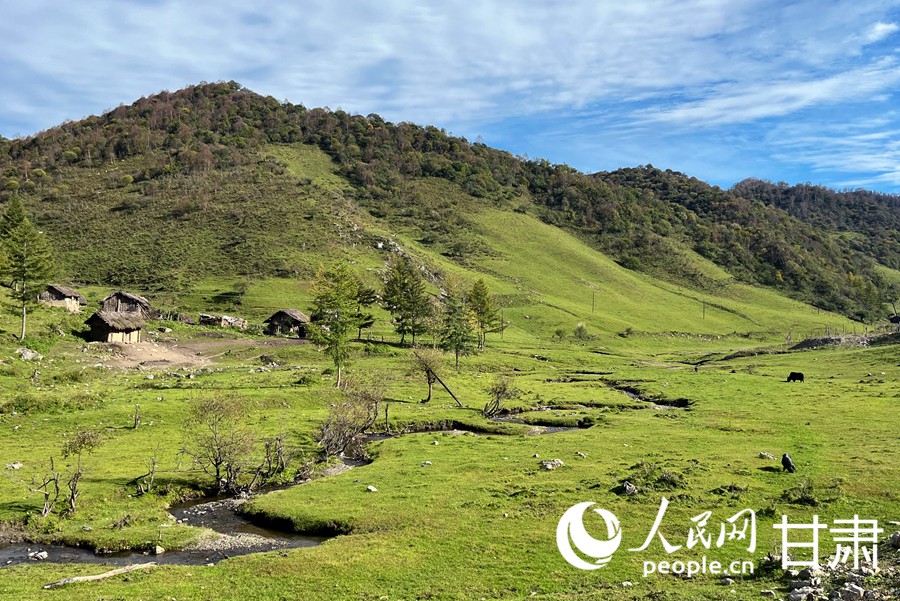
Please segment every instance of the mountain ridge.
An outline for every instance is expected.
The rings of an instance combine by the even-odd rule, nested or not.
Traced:
[[[719,265],[741,281],[773,287],[797,299],[860,319],[872,319],[885,312],[883,302],[895,293],[876,268],[876,261],[891,268],[900,263],[900,252],[888,234],[876,249],[862,249],[854,236],[866,236],[865,221],[850,221],[852,236],[836,236],[825,213],[805,220],[742,185],[726,191],[680,173],[646,166],[588,175],[544,160],[528,160],[447,134],[437,127],[387,122],[377,115],[364,116],[279,102],[229,82],[190,86],[176,92],[163,92],[77,122],[68,122],[25,139],[0,141],[0,196],[20,195],[40,225],[58,241],[64,275],[84,281],[127,286],[187,288],[209,275],[308,277],[304,254],[338,256],[354,214],[386,226],[418,232],[422,243],[455,261],[465,262],[484,250],[467,227],[467,213],[480,206],[531,213],[545,222],[574,233],[624,266],[701,289],[709,283],[680,249],[686,248]],[[333,163],[292,172],[278,148],[311,145],[327,154]],[[457,185],[465,197],[424,192],[415,183],[428,177]],[[893,220],[900,210],[890,205],[885,209]],[[329,181],[324,175],[331,167],[338,179]]]

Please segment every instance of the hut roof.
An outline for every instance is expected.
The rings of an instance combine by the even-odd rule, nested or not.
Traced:
[[[138,303],[139,304],[149,307],[150,305],[149,301],[145,298],[141,296],[131,293],[123,291],[117,291],[112,293],[105,298],[100,303],[104,303],[108,300],[116,296],[120,296],[129,299]]]
[[[301,323],[310,323],[310,317],[296,309],[281,309],[263,322],[265,323],[269,323],[277,318],[279,315],[284,314]]]
[[[147,325],[138,312],[105,312],[96,312],[84,322],[89,325],[93,325],[98,322],[116,331],[129,331],[141,329]]]
[[[72,288],[53,284],[47,286],[47,290],[54,290],[60,295],[64,297],[76,299],[81,305],[86,305],[87,301],[84,296]]]

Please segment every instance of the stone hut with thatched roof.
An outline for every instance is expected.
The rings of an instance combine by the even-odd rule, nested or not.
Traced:
[[[93,314],[85,323],[90,327],[89,340],[103,342],[111,342],[134,343],[141,342],[143,329],[147,324],[139,312],[135,311],[123,312],[114,312],[100,311]]]
[[[267,324],[265,333],[269,335],[296,335],[300,338],[306,338],[308,333],[308,327],[310,323],[310,317],[298,310],[294,309],[281,309],[263,322]]]
[[[54,307],[64,307],[71,313],[75,313],[79,312],[81,307],[87,305],[87,301],[84,296],[72,288],[53,284],[49,284],[46,288],[38,297],[39,302],[46,305]]]
[[[115,291],[100,302],[100,312],[118,313],[121,312],[138,312],[144,320],[155,319],[158,315],[158,311],[152,307],[147,299],[141,296],[131,293],[123,291]]]

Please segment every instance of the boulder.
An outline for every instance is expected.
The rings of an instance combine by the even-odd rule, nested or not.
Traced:
[[[540,462],[541,469],[546,470],[554,470],[565,465],[561,459],[555,458],[554,459],[544,460]]]
[[[847,583],[845,587],[839,590],[840,598],[844,601],[861,601],[864,597],[866,592],[864,588],[854,583]]]
[[[20,357],[24,361],[39,361],[43,359],[42,355],[30,349],[22,347],[24,348],[19,348],[15,351]]]

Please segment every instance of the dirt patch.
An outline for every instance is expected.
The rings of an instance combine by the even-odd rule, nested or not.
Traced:
[[[106,367],[128,369],[158,369],[203,367],[212,363],[213,359],[230,349],[241,348],[275,348],[308,343],[304,340],[283,338],[259,339],[238,338],[234,339],[196,339],[184,342],[170,341],[147,341],[135,344],[113,343],[90,343],[103,353],[98,362]]]

